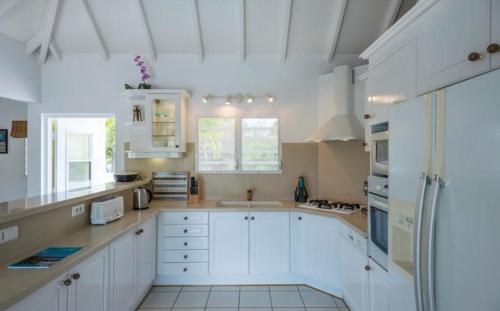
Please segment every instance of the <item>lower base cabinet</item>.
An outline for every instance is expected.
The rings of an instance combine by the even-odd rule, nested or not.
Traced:
[[[368,276],[369,280],[369,311],[389,311],[389,301],[388,272],[386,271],[373,260],[369,259],[369,272]]]
[[[15,305],[9,308],[8,311],[105,311],[109,310],[120,311],[134,310],[148,290],[156,275],[156,219],[152,218],[118,239],[105,248],[89,257]]]

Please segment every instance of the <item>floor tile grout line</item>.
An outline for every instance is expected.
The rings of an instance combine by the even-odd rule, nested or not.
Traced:
[[[210,286],[206,302],[205,301],[205,306],[204,310],[206,311],[208,306],[208,301],[209,303],[210,296],[212,292],[212,286]]]
[[[274,307],[272,301],[271,291],[271,287],[269,285],[268,287],[268,291],[270,300],[270,304],[271,310],[275,310],[273,309]]]
[[[171,310],[173,310],[176,302],[177,302],[177,301],[179,297],[181,292],[182,292],[183,288],[183,286],[180,286],[180,288],[179,292],[178,292],[176,297],[170,309]]]

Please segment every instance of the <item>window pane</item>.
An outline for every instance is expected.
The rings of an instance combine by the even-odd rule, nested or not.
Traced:
[[[90,160],[90,135],[86,134],[82,134],[68,133],[66,142],[67,146],[67,161],[81,161]]]
[[[235,170],[235,123],[234,119],[222,118],[200,118],[198,121],[198,169],[201,171],[214,171]]]
[[[263,119],[259,118],[249,118],[247,119],[242,119],[242,170],[253,171],[280,170],[280,165],[278,119],[274,118],[267,118]]]
[[[68,186],[69,190],[81,188],[88,187],[90,186],[91,176],[91,162],[90,161],[86,162],[72,162],[68,163]]]

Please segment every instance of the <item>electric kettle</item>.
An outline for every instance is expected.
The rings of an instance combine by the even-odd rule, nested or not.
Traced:
[[[149,208],[149,204],[152,200],[153,194],[149,189],[140,187],[141,188],[136,188],[134,191],[134,209],[145,209]]]

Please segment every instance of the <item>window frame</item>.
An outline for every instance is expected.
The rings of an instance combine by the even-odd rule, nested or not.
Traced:
[[[198,116],[196,119],[196,126],[195,169],[196,173],[207,174],[282,174],[282,151],[281,128],[280,118],[275,116],[262,117],[256,116],[240,116],[236,117],[216,116]],[[232,170],[199,170],[199,155],[198,151],[199,145],[199,120],[204,118],[210,118],[233,119],[235,123],[235,157],[236,169]],[[242,170],[242,144],[243,136],[242,125],[243,119],[277,119],[278,123],[278,149],[279,167],[275,170]]]

